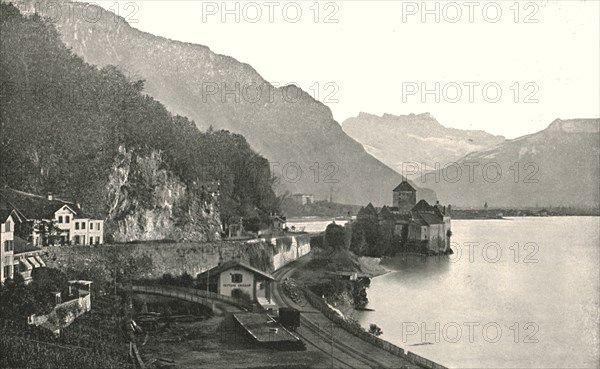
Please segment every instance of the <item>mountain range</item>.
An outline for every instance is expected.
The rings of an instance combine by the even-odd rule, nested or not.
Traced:
[[[536,133],[505,141],[492,148],[468,154],[445,168],[428,172],[416,183],[434,189],[442,201],[465,207],[481,208],[486,203],[491,207],[561,207],[598,208],[600,204],[598,181],[600,177],[600,119],[572,119],[566,120],[556,119],[545,129]]]
[[[360,112],[357,117],[349,118],[342,123],[344,131],[363,145],[368,152],[397,171],[411,178],[417,185],[433,189],[441,201],[461,207],[482,208],[486,203],[491,207],[562,207],[599,208],[599,191],[600,119],[557,119],[542,131],[510,140],[481,131],[463,130],[444,127],[429,113],[397,116],[388,114],[380,116]]]
[[[399,116],[388,114],[379,116],[361,112],[357,117],[346,119],[342,124],[343,130],[351,137],[362,144],[369,153],[400,173],[410,175],[411,163],[418,163],[419,167],[423,166],[422,170],[435,169],[435,163],[445,164],[458,160],[469,153],[484,150],[495,146],[503,142],[505,138],[501,136],[494,136],[484,131],[464,130],[444,127],[430,113],[403,115]]]
[[[100,18],[91,23],[82,14],[82,6],[73,7],[73,16],[56,17],[56,4],[66,4],[68,1],[20,0],[15,3],[21,10],[51,16],[63,42],[87,62],[98,66],[115,65],[133,80],[144,79],[144,92],[161,102],[171,113],[189,117],[201,129],[223,129],[242,134],[254,150],[268,159],[283,191],[310,193],[318,200],[327,199],[340,203],[382,205],[391,203],[391,191],[402,179],[403,163],[413,162],[426,163],[419,173],[430,173],[424,178],[417,174],[410,177],[418,192],[418,197],[435,202],[437,196],[442,202],[461,207],[504,206],[516,207],[535,206],[559,206],[598,207],[599,149],[598,119],[556,120],[546,129],[537,133],[510,140],[481,131],[461,130],[444,127],[430,114],[399,116],[385,114],[381,117],[362,113],[339,124],[335,121],[329,108],[295,86],[273,87],[255,69],[228,56],[216,54],[205,46],[171,40],[140,31],[132,27],[121,17],[102,9]],[[453,163],[449,168],[436,170],[435,162],[442,166]],[[461,171],[460,178],[451,175],[458,167]],[[469,168],[474,168],[473,179],[469,175]]]
[[[145,80],[145,92],[165,105],[172,113],[190,117],[200,129],[226,129],[243,135],[254,150],[268,159],[283,189],[292,192],[312,193],[316,199],[332,199],[336,202],[354,204],[385,204],[391,202],[391,190],[403,179],[399,174],[366,152],[361,144],[349,137],[334,119],[329,108],[295,86],[273,87],[253,68],[228,56],[218,55],[205,46],[171,40],[140,31],[132,27],[122,18],[102,9],[100,18],[94,22],[86,21],[83,15],[83,6],[73,7],[73,16],[56,17],[56,5],[67,2],[23,0],[14,2],[21,11],[31,12],[35,9],[40,15],[55,16],[55,23],[64,43],[87,62],[98,66],[115,65],[132,78]],[[435,196],[430,190],[421,189],[418,197],[434,200]],[[91,9],[86,9],[88,15],[94,13]]]

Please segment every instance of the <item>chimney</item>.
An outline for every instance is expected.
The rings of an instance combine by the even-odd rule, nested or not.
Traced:
[[[52,201],[53,201],[53,194],[51,193],[47,193],[47,200]]]

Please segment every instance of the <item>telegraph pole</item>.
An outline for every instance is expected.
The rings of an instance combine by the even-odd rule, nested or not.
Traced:
[[[334,349],[334,345],[333,336],[334,324],[332,320],[331,325],[331,368],[333,369],[334,367],[334,354],[333,356]]]

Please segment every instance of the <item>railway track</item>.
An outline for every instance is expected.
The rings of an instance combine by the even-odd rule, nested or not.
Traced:
[[[295,332],[299,335],[308,343],[329,356],[332,355],[331,350],[324,349],[324,343],[328,342],[333,345],[334,358],[335,362],[340,364],[344,367],[360,369],[367,368],[385,368],[389,366],[380,362],[376,359],[367,356],[346,345],[346,344],[335,337],[332,338],[332,334],[302,314],[301,317],[301,327]],[[294,262],[285,266],[274,273],[274,275],[278,282],[283,280],[294,272],[294,266],[298,262]],[[287,298],[282,290],[281,284],[277,283],[274,292],[274,296],[282,306],[289,306]],[[336,327],[339,329],[344,329],[333,324],[329,327]]]

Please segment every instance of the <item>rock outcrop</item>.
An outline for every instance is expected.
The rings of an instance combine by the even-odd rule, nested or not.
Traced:
[[[148,156],[141,156],[121,146],[107,183],[108,210],[107,223],[107,238],[120,243],[124,242],[156,240],[191,241],[212,241],[220,239],[221,225],[218,201],[218,194],[208,193],[199,188],[192,188],[186,185],[170,171],[166,170],[160,152],[154,151]]]

